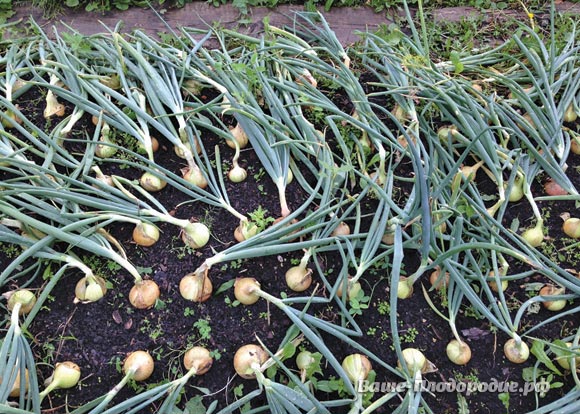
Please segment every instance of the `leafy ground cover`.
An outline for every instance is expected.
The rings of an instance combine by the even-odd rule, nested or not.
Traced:
[[[449,60],[438,60],[424,25],[405,34],[393,26],[377,34],[365,33],[360,44],[344,49],[319,14],[298,13],[293,30],[269,26],[259,40],[219,28],[204,32],[189,28],[161,43],[141,33],[126,36],[113,32],[88,38],[69,34],[50,39],[43,33],[4,46],[0,175],[0,252],[4,315],[0,365],[0,403],[4,412],[128,413],[133,412],[435,412],[577,412],[580,397],[577,362],[579,336],[577,208],[580,167],[578,151],[579,75],[577,34],[521,25],[512,40],[477,54],[449,53]],[[438,386],[445,388],[355,389],[360,380]],[[153,358],[154,371],[128,363],[130,353],[142,350]],[[461,358],[470,350],[470,361],[448,356],[448,343],[458,341]],[[68,381],[48,385],[53,371],[70,373]],[[258,346],[254,351],[235,355],[244,344]],[[219,48],[204,47],[209,38],[218,41]],[[503,351],[512,340],[516,354]],[[233,368],[245,355],[246,367]],[[194,349],[194,362],[183,360]]]

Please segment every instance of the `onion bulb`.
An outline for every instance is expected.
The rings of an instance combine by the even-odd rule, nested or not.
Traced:
[[[580,138],[576,136],[577,137],[572,137],[570,141],[571,141],[571,148],[570,146],[571,152],[572,152],[575,154],[580,155]]]
[[[228,173],[228,179],[234,183],[239,183],[244,181],[247,177],[247,171],[243,168],[238,165],[234,165],[230,171]]]
[[[437,135],[440,140],[442,141],[446,141],[449,139],[453,140],[458,134],[457,126],[453,125],[448,125],[450,126],[444,126],[440,127],[437,131]]]
[[[75,289],[75,302],[89,303],[98,301],[106,294],[107,290],[106,285],[106,280],[99,276],[92,275],[81,278],[77,283]]]
[[[398,283],[397,288],[397,297],[400,299],[407,299],[411,297],[413,293],[413,288],[412,279],[410,279],[404,276],[401,276]]]
[[[189,155],[193,153],[193,149],[190,143],[189,142],[185,142],[184,141],[183,146],[174,146],[174,151],[177,156],[182,159],[187,159]],[[201,148],[197,139],[195,139],[194,142],[195,148],[195,152],[198,154],[202,153],[201,152]]]
[[[504,349],[504,353],[507,359],[512,362],[519,364],[525,362],[529,357],[529,348],[525,342],[522,341],[521,340],[519,346],[515,339],[512,338],[505,342]]]
[[[572,362],[572,358],[574,358],[577,372],[580,372],[580,356],[575,356],[580,352],[579,348],[575,350],[572,350],[568,352],[562,350],[558,353],[560,354],[554,359],[560,366],[566,370],[571,370]],[[569,342],[565,342],[567,348],[572,348],[572,344]]]
[[[494,273],[495,272],[491,271],[488,276],[488,284],[492,291],[496,292],[496,293],[500,291],[500,286],[502,292],[506,290],[508,286],[508,280],[505,279],[500,276],[500,285],[498,286],[495,279]]]
[[[198,223],[190,223],[185,226],[182,230],[181,235],[182,240],[185,244],[194,249],[199,249],[204,247],[208,242],[210,237],[210,233],[208,228],[205,224],[197,222]]]
[[[7,304],[8,310],[12,312],[18,303],[19,305],[18,314],[23,315],[27,314],[31,311],[34,306],[36,302],[36,297],[33,292],[27,289],[20,289],[11,293]]]
[[[141,176],[140,181],[140,185],[146,190],[150,192],[154,192],[161,191],[167,184],[167,182],[159,177],[149,172],[146,172]]]
[[[347,287],[346,298],[349,299],[349,300],[358,296],[360,291],[362,290],[362,286],[360,282],[356,282],[352,283],[351,279],[349,276],[347,283]],[[336,293],[338,297],[342,297],[343,293],[343,283],[341,282],[338,288]]]
[[[156,138],[151,136],[150,138],[151,144],[151,150],[153,153],[158,151],[160,144],[159,145],[159,140]],[[138,153],[143,155],[147,155],[147,149],[143,143],[142,141],[138,141],[137,146],[137,151]]]
[[[140,309],[148,309],[154,306],[160,295],[160,291],[158,285],[152,280],[142,280],[134,284],[132,288],[129,293],[129,301],[135,308]]]
[[[544,189],[546,193],[550,196],[555,196],[566,195],[569,193],[564,189],[556,182],[552,179],[548,179],[545,183],[544,185]]]
[[[563,287],[557,287],[551,284],[547,284],[541,288],[539,292],[539,296],[549,296],[560,295],[564,294],[565,290]],[[542,302],[543,306],[547,309],[551,311],[560,311],[565,307],[566,303],[566,299],[557,299],[559,300],[547,301]]]
[[[143,381],[147,379],[152,375],[154,368],[154,360],[148,352],[139,350],[131,353],[125,360],[123,366],[123,372],[132,379],[136,381]]]
[[[460,170],[460,173],[466,181],[473,181],[480,167],[483,165],[484,161],[480,161],[478,162],[472,166],[462,166]]]
[[[213,291],[213,286],[211,280],[205,274],[189,273],[182,278],[179,286],[180,292],[183,298],[194,302],[205,302],[210,298]]]
[[[572,238],[580,238],[580,219],[578,218],[567,218],[564,222],[562,228],[563,232],[568,236]]]
[[[250,305],[256,303],[260,297],[256,292],[260,290],[260,285],[258,281],[253,278],[248,277],[244,278],[239,278],[235,280],[234,287],[234,295],[236,299],[241,303],[245,305]]]
[[[448,344],[446,348],[446,352],[449,360],[455,364],[459,365],[463,365],[467,364],[470,360],[472,356],[471,350],[469,346],[466,342],[460,341],[453,339]]]
[[[346,236],[351,234],[350,228],[347,223],[341,221],[333,231],[332,230],[331,236],[333,237]]]
[[[254,236],[259,233],[259,229],[256,224],[246,219],[241,220],[239,225],[234,231],[234,237],[238,242],[242,242]]]
[[[342,363],[342,367],[344,370],[348,378],[355,384],[366,379],[372,369],[372,366],[368,358],[364,355],[356,353],[358,354],[352,354],[345,357]]]
[[[396,225],[392,224],[394,225],[388,225],[382,237],[381,241],[386,244],[389,245],[393,245],[394,243],[394,237]]]
[[[44,391],[40,393],[41,399],[53,390],[58,389],[67,389],[75,387],[80,380],[81,372],[80,368],[75,362],[68,361],[55,364],[55,369],[53,373],[45,382],[46,387]]]
[[[239,348],[235,353],[233,362],[236,373],[241,377],[245,379],[251,379],[256,377],[256,370],[259,370],[261,365],[265,363],[268,358],[268,355],[261,346],[253,344],[248,344]]]
[[[183,179],[197,187],[204,189],[208,186],[208,181],[199,167],[196,166],[192,168],[186,168],[182,169]]]
[[[517,202],[521,200],[524,196],[524,188],[523,190],[524,179],[519,177],[516,177],[513,184],[511,188],[511,190],[508,196],[508,200],[511,202]]]
[[[46,119],[50,118],[55,115],[59,117],[64,116],[65,112],[65,107],[63,104],[59,103],[56,96],[52,90],[49,90],[46,95],[46,106],[43,114]]]
[[[418,372],[425,372],[428,370],[429,366],[428,360],[422,352],[415,348],[407,348],[402,351],[402,356],[405,363],[410,373],[414,375]],[[399,360],[398,367],[400,368],[403,366]]]
[[[210,354],[210,353],[205,347],[195,346],[188,350],[184,355],[183,361],[185,368],[189,371],[194,369],[195,375],[202,375],[208,372],[211,367],[213,363],[213,359]]]
[[[448,285],[450,280],[450,276],[449,272],[445,272],[445,273],[442,277],[441,272],[441,270],[438,266],[430,275],[430,276],[429,280],[432,287],[436,290],[440,290],[445,287],[445,289]]]
[[[19,369],[16,375],[16,377],[11,390],[9,394],[10,397],[19,397],[21,394],[21,373]],[[25,393],[27,393],[29,389],[29,374],[28,369],[25,369],[25,376],[24,374],[25,382],[24,389]],[[0,379],[0,385],[2,382],[1,377]]]
[[[117,148],[111,145],[111,141],[103,135],[99,141],[95,148],[95,155],[100,158],[104,159],[113,157],[117,151]]]
[[[159,239],[160,235],[159,229],[154,225],[150,223],[146,222],[139,222],[135,227],[132,234],[133,240],[136,244],[140,246],[149,247],[156,243]]]
[[[313,355],[310,351],[301,351],[296,357],[296,364],[297,368],[301,371],[305,371],[311,368],[316,362],[316,360]]]
[[[285,274],[285,278],[287,286],[292,290],[296,292],[302,292],[309,288],[312,282],[312,270],[304,267],[300,265],[289,268]]]
[[[538,222],[535,226],[524,231],[521,236],[530,246],[535,247],[539,247],[542,243],[544,239],[543,226],[542,222]]]
[[[248,138],[245,132],[241,126],[238,121],[235,127],[230,130],[231,135],[232,133],[233,140],[229,139],[225,141],[230,148],[235,149],[236,145],[235,143],[236,141],[240,149],[245,148],[248,144]]]
[[[566,122],[570,123],[575,122],[578,116],[579,115],[575,112],[573,103],[572,103],[565,109],[563,120]]]

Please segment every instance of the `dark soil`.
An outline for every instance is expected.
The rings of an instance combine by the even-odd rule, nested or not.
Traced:
[[[128,353],[140,349],[147,350],[157,359],[154,374],[145,384],[131,384],[120,392],[113,402],[122,401],[145,387],[176,378],[183,372],[181,355],[191,345],[203,345],[215,353],[215,361],[209,373],[191,380],[181,404],[200,394],[199,388],[206,388],[211,394],[203,399],[206,408],[215,399],[221,409],[236,399],[234,390],[242,386],[244,395],[257,387],[256,382],[236,377],[232,364],[233,356],[237,348],[247,343],[256,343],[258,338],[272,351],[276,350],[291,324],[283,313],[262,300],[252,306],[233,306],[233,290],[229,289],[200,304],[182,300],[178,287],[180,279],[197,268],[208,257],[234,243],[233,232],[239,220],[226,211],[190,199],[170,186],[155,196],[177,217],[206,222],[212,231],[211,243],[197,252],[184,248],[175,227],[164,225],[159,242],[150,248],[141,248],[131,241],[132,225],[117,225],[108,229],[125,248],[132,262],[160,285],[162,296],[156,307],[149,310],[134,310],[126,298],[133,283],[130,275],[105,261],[80,251],[79,255],[111,284],[111,288],[103,300],[89,304],[73,304],[74,288],[80,276],[71,270],[59,283],[29,329],[29,338],[38,364],[40,380],[50,376],[52,363],[71,359],[79,365],[83,374],[80,387],[51,394],[44,402],[45,413],[63,413],[106,393],[122,378],[119,366]],[[523,386],[522,369],[533,365],[535,357],[521,366],[506,362],[502,348],[507,336],[494,330],[486,320],[474,317],[466,305],[457,322],[458,327],[471,346],[474,357],[466,367],[452,365],[445,356],[445,347],[451,336],[448,324],[430,310],[418,285],[411,299],[399,302],[398,313],[399,332],[405,345],[422,349],[439,370],[426,376],[428,381],[515,381]],[[365,291],[371,296],[370,307],[355,318],[365,336],[355,339],[392,366],[396,365],[388,314],[379,311],[388,299],[388,281],[385,269],[377,269],[365,275]],[[256,277],[268,293],[293,295],[285,287],[284,274],[292,260],[301,258],[301,251],[218,265],[209,270],[215,293],[221,285],[241,276]],[[235,208],[245,214],[261,206],[273,217],[278,217],[280,208],[276,189],[271,180],[261,172],[258,159],[250,148],[242,152],[241,165],[248,169],[248,179],[241,184],[228,184],[228,194]],[[538,206],[550,213],[546,226],[556,248],[562,247],[559,213],[576,210],[572,202],[540,202]],[[478,392],[465,396],[472,414],[505,412],[505,408],[495,392]],[[435,413],[453,413],[458,411],[458,393],[435,392],[423,395]],[[536,337],[549,339],[564,336],[579,328],[578,317],[548,325],[534,332]],[[167,142],[162,142],[155,161],[177,173],[184,165]],[[518,392],[509,395],[510,412],[528,412],[536,407],[536,397]],[[38,111],[40,95],[35,90],[18,99],[25,113],[43,123],[42,114]],[[506,218],[508,222],[516,218],[525,226],[532,214],[526,202],[510,204]],[[543,405],[558,398],[571,389],[573,381],[569,375],[559,379],[565,384],[560,388],[551,390],[538,403]],[[120,169],[116,164],[102,162],[103,172],[135,179],[141,175],[137,169]],[[288,198],[291,210],[297,208],[307,196],[297,183],[288,186]],[[580,157],[571,154],[568,162],[570,178],[580,189]],[[340,257],[330,254],[317,258],[329,274],[341,265]],[[327,343],[339,360],[354,350],[329,337]],[[209,134],[204,139],[205,148],[210,149],[219,143],[223,160],[227,160],[232,151]],[[333,320],[340,317],[331,305],[312,308],[318,316]],[[542,308],[538,314],[528,314],[522,324],[532,326],[545,319],[550,312]],[[527,298],[520,288],[506,294],[516,310]],[[397,381],[396,376],[375,365],[377,381]],[[418,265],[417,257],[407,256],[404,268],[411,273]],[[564,258],[563,267],[578,269],[578,259],[571,255]],[[93,128],[88,118],[81,123],[80,136]],[[373,214],[375,206],[371,200],[364,206],[367,217]],[[5,265],[10,259],[2,249],[0,259]],[[532,276],[523,283],[542,282],[541,278]],[[377,412],[388,413],[393,408],[387,404]],[[325,378],[335,374],[331,368],[325,368]],[[320,393],[320,401],[337,397]],[[438,294],[432,293],[433,301],[439,306]],[[541,183],[537,183],[536,194],[542,194]],[[288,360],[287,365],[294,369],[294,361]],[[266,401],[252,402],[253,408]]]

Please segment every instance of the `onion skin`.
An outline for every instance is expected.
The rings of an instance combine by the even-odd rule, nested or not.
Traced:
[[[260,284],[256,279],[247,277],[248,278],[239,278],[235,280],[234,287],[234,293],[236,300],[245,305],[251,305],[255,303],[259,300],[260,296],[254,292],[260,289]]]
[[[135,308],[140,309],[148,309],[154,306],[156,302],[160,295],[160,291],[158,285],[152,280],[143,280],[136,283],[132,288],[129,293],[129,301]]]
[[[457,365],[466,365],[470,360],[472,356],[471,349],[467,343],[458,341],[457,339],[453,339],[453,340],[449,342],[446,348],[446,353],[450,361]]]
[[[139,350],[131,353],[125,360],[123,366],[123,371],[126,375],[130,375],[131,378],[136,381],[143,381],[147,379],[152,375],[154,368],[154,360],[148,352]]]
[[[569,218],[564,221],[562,228],[563,232],[569,237],[577,239],[580,238],[580,219],[578,218]]]
[[[506,357],[510,362],[518,364],[524,363],[529,357],[529,348],[526,343],[522,341],[519,347],[516,342],[514,338],[507,340],[504,346],[504,353]]]
[[[575,122],[578,117],[578,115],[575,111],[574,109],[574,105],[571,103],[566,109],[563,118],[564,122],[570,123]]]
[[[180,292],[183,298],[194,302],[205,302],[210,298],[213,291],[213,286],[211,280],[204,274],[189,273],[182,278],[179,286]]]
[[[66,389],[71,388],[77,385],[80,379],[81,373],[80,367],[76,363],[69,361],[58,363],[55,366],[55,370],[53,376],[53,380],[58,383],[58,388],[62,389]]]
[[[209,351],[203,347],[197,346],[188,350],[184,355],[183,361],[184,365],[187,370],[195,370],[195,375],[202,375],[208,372],[211,367],[213,363],[213,359],[211,356]]]
[[[236,373],[241,377],[245,379],[252,379],[256,377],[254,369],[258,369],[261,365],[265,363],[268,358],[268,355],[261,346],[253,344],[249,344],[241,347],[235,353],[233,362]]]
[[[342,363],[342,367],[350,380],[355,384],[357,384],[361,381],[366,379],[372,369],[372,366],[369,360],[365,355],[359,354],[353,354],[346,356]]]
[[[560,295],[564,293],[564,288],[559,288],[551,284],[547,284],[540,289],[539,294],[541,296],[547,296]],[[556,312],[562,310],[566,305],[566,300],[562,299],[551,301],[546,301],[542,302],[543,306],[548,310]]]

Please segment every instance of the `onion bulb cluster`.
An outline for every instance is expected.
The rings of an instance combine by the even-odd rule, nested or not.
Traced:
[[[208,276],[203,273],[197,273],[193,272],[186,275],[181,279],[179,287],[182,297],[187,300],[195,302],[205,302],[210,298],[213,291],[213,286],[211,281]]]
[[[135,308],[140,309],[148,309],[154,306],[160,295],[160,291],[158,285],[152,280],[142,280],[135,283],[129,293],[129,301]]]
[[[256,377],[256,371],[260,370],[261,365],[265,363],[268,358],[268,354],[266,352],[261,346],[253,344],[248,344],[239,348],[235,353],[233,362],[236,373],[241,377],[245,379],[251,379]]]

